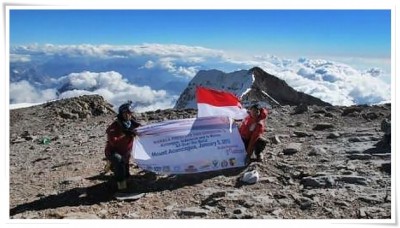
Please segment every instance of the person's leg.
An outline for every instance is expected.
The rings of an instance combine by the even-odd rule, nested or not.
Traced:
[[[255,148],[255,150],[254,151],[256,155],[257,159],[257,160],[262,161],[263,157],[263,154],[262,153],[265,148],[266,144],[267,144],[267,140],[265,138],[261,137],[256,141]]]
[[[128,178],[131,176],[130,172],[130,168],[129,163],[125,163],[125,167],[124,165],[125,169],[125,177]]]
[[[118,187],[118,190],[122,190],[127,188],[126,179],[126,164],[123,162],[122,157],[122,156],[116,153],[114,153],[111,157],[111,161],[113,170]]]
[[[242,139],[242,140],[244,144],[246,157],[245,158],[245,165],[248,165],[250,163],[251,159],[251,155],[247,154],[248,141],[243,138]]]

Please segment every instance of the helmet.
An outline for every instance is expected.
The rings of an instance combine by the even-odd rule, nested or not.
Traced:
[[[134,111],[132,104],[132,101],[129,101],[121,105],[120,106],[118,110],[118,113],[121,114],[125,112],[128,112],[133,113]]]

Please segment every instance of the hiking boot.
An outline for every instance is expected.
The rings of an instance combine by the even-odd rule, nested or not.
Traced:
[[[127,184],[126,180],[121,181],[117,182],[117,185],[118,191],[126,191],[127,189]]]
[[[130,173],[129,169],[128,169],[125,174],[126,179],[127,178],[130,178],[132,175]]]
[[[130,178],[131,177],[130,170],[130,165],[129,164],[125,164],[125,178]]]

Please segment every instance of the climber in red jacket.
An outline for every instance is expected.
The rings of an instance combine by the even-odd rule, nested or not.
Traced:
[[[105,149],[105,155],[108,160],[111,164],[112,171],[114,172],[116,181],[117,181],[118,189],[122,191],[127,189],[127,185],[126,180],[130,175],[129,170],[129,161],[131,156],[131,152],[133,145],[134,138],[137,134],[135,129],[141,125],[137,122],[136,122],[133,116],[133,111],[132,102],[128,101],[127,103],[122,104],[119,108],[117,117],[115,121],[108,127],[106,131],[107,135],[107,143]]]
[[[263,157],[262,152],[266,145],[267,141],[262,136],[265,130],[265,122],[267,118],[268,114],[267,109],[261,107],[257,104],[254,105],[249,108],[249,115],[243,120],[239,129],[240,134],[245,145],[246,150],[247,154],[246,159],[246,163],[249,161],[253,153],[254,152],[258,161],[262,161]]]

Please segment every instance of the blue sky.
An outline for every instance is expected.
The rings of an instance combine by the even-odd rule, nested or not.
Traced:
[[[274,9],[252,10],[239,9],[235,10],[109,10],[91,9],[87,10],[71,9],[28,10],[10,9],[10,61],[16,63],[13,73],[15,77],[29,71],[23,67],[32,67],[34,72],[53,77],[65,76],[73,79],[77,73],[84,83],[79,85],[80,93],[86,92],[85,86],[92,83],[89,79],[104,77],[104,74],[130,80],[136,92],[140,90],[151,95],[136,98],[141,99],[162,101],[159,106],[170,107],[174,100],[175,94],[180,94],[180,87],[174,86],[183,81],[187,82],[195,76],[199,70],[215,69],[227,72],[259,66],[266,71],[284,80],[295,89],[312,95],[336,105],[350,105],[356,103],[377,103],[388,100],[390,96],[391,70],[391,10],[278,10]],[[37,82],[13,82],[12,98],[19,103],[28,102],[25,98],[34,98],[35,102],[52,99],[57,95],[51,87],[49,91],[38,91],[33,85]],[[125,97],[111,88],[103,88],[110,100]],[[130,86],[121,81],[119,85],[124,88]],[[31,92],[21,97],[21,93],[25,91]],[[147,86],[151,88],[149,93]]]
[[[331,56],[377,58],[390,58],[390,22],[391,10],[53,10],[15,10],[10,10],[10,45],[43,44],[93,44],[130,45],[146,43],[177,44],[203,47],[245,54],[269,54],[294,57],[308,56]]]

